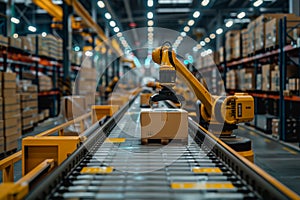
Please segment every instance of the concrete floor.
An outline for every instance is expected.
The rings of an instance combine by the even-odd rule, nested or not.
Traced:
[[[246,126],[240,126],[235,132],[236,135],[244,137],[251,139],[255,156],[255,164],[271,175],[285,185],[300,195],[300,152],[296,150],[291,147],[284,145],[278,141],[272,139],[264,136],[265,134]]]

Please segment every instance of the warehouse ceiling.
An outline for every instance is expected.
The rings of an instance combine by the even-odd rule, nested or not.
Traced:
[[[262,4],[258,7],[253,6],[254,1],[248,0],[243,1],[239,0],[153,0],[153,5],[149,5],[147,0],[102,0],[105,6],[101,9],[97,4],[98,0],[90,1],[80,0],[81,4],[89,11],[91,15],[96,13],[96,18],[97,22],[103,30],[108,29],[110,36],[117,34],[109,24],[110,20],[114,20],[119,28],[121,32],[137,28],[148,27],[149,20],[153,20],[153,27],[160,27],[178,31],[178,33],[184,32],[185,28],[188,24],[189,20],[195,20],[185,33],[198,42],[221,27],[226,31],[225,23],[229,20],[234,20],[234,25],[229,29],[239,29],[246,26],[249,21],[262,13],[269,12],[288,12],[288,0],[264,0]],[[15,28],[20,35],[29,33],[26,27],[33,23],[37,28],[37,32],[40,33],[44,31],[48,32],[52,32],[50,26],[52,22],[52,18],[43,10],[39,8],[29,0],[15,0],[15,16],[26,22]],[[140,48],[144,43],[140,39],[147,40],[144,35],[137,35],[136,30],[127,35],[127,42],[134,48]],[[0,11],[2,16],[6,14],[6,4],[7,0],[0,0]],[[74,35],[73,45],[85,45],[82,41],[82,37],[78,35]],[[237,14],[242,11],[247,15],[242,19],[238,19]],[[216,40],[212,40],[206,47],[214,48]],[[54,4],[62,5],[62,0],[52,0]],[[153,12],[152,19],[147,19],[147,12]],[[196,11],[200,11],[200,16],[196,18],[192,16]],[[106,19],[105,14],[107,12],[111,14],[111,19]],[[60,31],[55,31],[55,34],[60,34]],[[139,34],[147,34],[140,31]],[[145,57],[146,54],[140,56]],[[158,45],[154,43],[153,46]]]

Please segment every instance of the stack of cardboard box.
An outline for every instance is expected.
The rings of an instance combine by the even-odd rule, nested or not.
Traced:
[[[4,129],[5,151],[10,151],[17,148],[18,146],[18,139],[20,138],[21,134],[21,125],[20,121],[21,117],[20,108],[20,97],[17,93],[16,74],[14,73],[2,73],[1,76],[2,76],[3,96],[3,111]]]
[[[38,99],[37,86],[32,84],[31,81],[25,80],[23,80],[19,82],[19,89],[21,100],[21,108],[22,126],[22,130],[23,132],[29,129],[33,128],[34,124],[37,123],[38,119],[37,120],[38,112]]]
[[[2,35],[0,35],[0,46],[8,47],[8,38]]]
[[[242,57],[247,57],[248,53],[248,46],[249,40],[248,42],[249,38],[248,35],[248,31],[247,29],[243,29],[241,32],[242,44]]]
[[[240,32],[239,30],[231,30],[226,33],[226,39],[225,43],[226,51],[226,60],[229,61],[235,58],[234,56],[234,51],[236,56],[237,54],[239,57],[239,53],[236,53],[235,51],[238,51],[237,50],[235,49],[240,47],[240,43],[238,43],[238,46],[239,47],[234,46],[237,44],[235,41],[235,40],[238,36],[240,42]],[[240,51],[239,49],[238,50],[239,51]]]
[[[21,49],[22,45],[21,44],[21,39],[19,38],[9,37],[9,46],[12,47],[16,48]]]

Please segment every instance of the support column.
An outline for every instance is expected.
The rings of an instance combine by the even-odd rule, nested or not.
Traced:
[[[300,0],[289,0],[289,13],[292,13],[298,16],[300,16]]]
[[[72,9],[64,0],[63,7],[62,5],[63,9],[63,79],[64,83],[69,77],[70,71],[70,53],[72,42],[72,35],[71,20],[70,16]]]
[[[12,36],[15,32],[15,24],[10,21],[11,17],[14,16],[15,12],[14,11],[14,0],[9,0],[7,1],[6,12],[7,17],[6,24],[6,32],[7,36]]]

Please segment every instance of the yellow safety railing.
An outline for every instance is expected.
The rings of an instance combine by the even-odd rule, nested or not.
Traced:
[[[70,126],[71,125],[78,123],[80,123],[80,132],[83,132],[85,129],[84,121],[88,118],[92,117],[91,116],[91,112],[88,113],[83,115],[73,120],[71,120],[65,123],[48,130],[41,133],[35,136],[38,137],[44,136],[48,136],[50,135],[58,132],[61,137],[64,133],[64,129]]]
[[[22,151],[19,151],[1,160],[0,161],[0,169],[2,172],[2,181],[5,182],[14,182],[14,164],[22,159]],[[64,129],[68,127],[73,124],[80,123],[80,132],[82,133],[85,129],[84,121],[89,118],[91,118],[91,112],[88,113],[83,115],[75,119],[62,124],[51,129],[43,132],[35,136],[38,136],[36,137],[48,136],[55,133],[59,132],[59,135],[63,135],[64,131]]]

